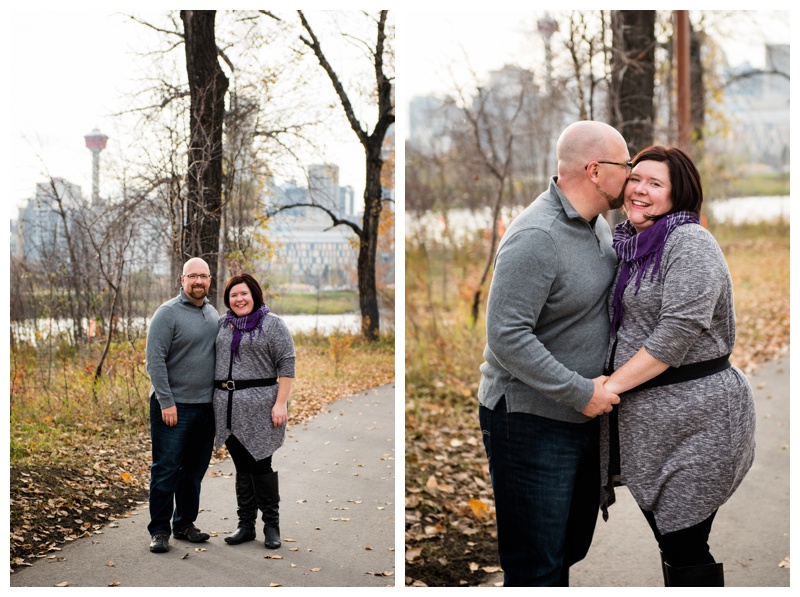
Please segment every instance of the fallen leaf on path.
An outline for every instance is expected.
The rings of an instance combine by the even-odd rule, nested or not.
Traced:
[[[778,566],[782,568],[790,568],[790,556],[786,556],[786,557],[782,559]]]
[[[106,586],[114,587],[112,586],[119,586],[122,584],[118,581],[114,581],[110,583]]]
[[[65,581],[66,582],[59,583],[54,586],[58,587],[64,587],[69,586],[69,583]]]
[[[475,517],[481,520],[485,519],[489,514],[489,505],[482,501],[474,499],[470,499],[468,503]]]
[[[281,584],[277,583],[272,583],[268,586],[271,587],[278,587],[282,586]]]
[[[105,564],[106,566],[111,567],[115,567],[115,563],[112,561],[106,561]]]
[[[318,572],[322,569],[320,568],[312,568],[311,571],[314,572]]]

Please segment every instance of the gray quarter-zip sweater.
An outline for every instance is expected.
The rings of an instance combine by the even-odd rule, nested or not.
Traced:
[[[488,299],[486,317],[487,340],[478,395],[481,404],[493,410],[503,395],[509,412],[523,412],[567,422],[583,423],[591,419],[580,413],[593,395],[592,378],[602,375],[609,338],[607,295],[614,276],[617,258],[611,244],[611,231],[605,219],[599,216],[590,222],[582,218],[559,189],[553,176],[548,190],[541,195],[512,222],[499,245]]]
[[[191,302],[182,289],[178,296],[165,302],[157,309],[148,327],[146,347],[146,369],[152,384],[150,396],[154,391],[162,409],[168,408],[177,403],[212,403],[215,366],[215,345],[219,319],[218,313],[208,300],[200,307]]]

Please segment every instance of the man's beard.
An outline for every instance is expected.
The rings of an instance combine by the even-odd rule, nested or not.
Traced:
[[[608,204],[610,210],[616,210],[622,207],[624,203],[624,185],[623,188],[619,195],[615,197],[604,191],[598,187],[598,190],[601,194],[606,200]]]
[[[207,294],[207,290],[205,287],[201,286],[199,287],[192,287],[190,293],[193,296],[197,296],[197,298],[204,298]],[[196,295],[199,293],[199,296]]]

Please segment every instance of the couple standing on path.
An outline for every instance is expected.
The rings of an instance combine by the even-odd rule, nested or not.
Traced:
[[[291,334],[283,321],[268,312],[259,283],[249,274],[234,275],[226,284],[223,300],[229,311],[221,317],[207,299],[211,278],[207,262],[195,257],[184,264],[179,295],[158,307],[147,331],[146,368],[152,384],[150,406],[152,458],[149,505],[150,552],[161,553],[169,551],[169,537],[201,544],[211,537],[194,526],[199,512],[201,483],[210,462],[215,435],[217,450],[225,443],[235,465],[238,529],[224,540],[231,546],[256,539],[256,515],[261,509],[266,548],[280,548],[278,472],[272,470],[272,456],[285,439],[289,396],[296,358]]]
[[[708,538],[717,509],[735,492],[754,460],[755,412],[752,391],[745,375],[728,361],[735,335],[732,284],[726,262],[713,236],[699,224],[703,194],[698,171],[688,156],[679,149],[651,146],[630,159],[626,143],[617,130],[600,122],[582,121],[568,126],[557,142],[558,173],[548,189],[513,221],[499,246],[487,306],[487,344],[481,369],[479,417],[495,496],[499,554],[506,586],[569,586],[569,567],[585,557],[591,544],[598,512],[614,503],[614,486],[627,485],[648,522],[661,551],[665,586],[724,586],[723,569],[710,553]],[[623,207],[628,219],[611,232],[601,213]]]

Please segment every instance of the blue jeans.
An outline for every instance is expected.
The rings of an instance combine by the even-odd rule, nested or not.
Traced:
[[[599,425],[596,419],[583,424],[562,422],[524,413],[508,413],[504,397],[493,411],[480,405],[479,417],[495,498],[500,563],[504,571],[504,586],[569,586],[569,566],[584,558],[591,544],[600,504]]]
[[[163,422],[160,405],[153,394],[150,403],[150,415],[152,450],[149,508],[150,512],[149,535],[163,533],[169,535],[172,530],[179,531],[192,526],[198,515],[201,482],[208,468],[212,452],[215,428],[212,404],[177,404],[178,416],[177,426],[169,427]]]

